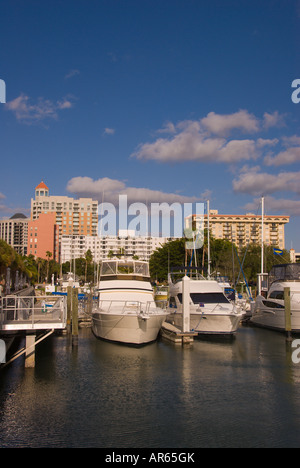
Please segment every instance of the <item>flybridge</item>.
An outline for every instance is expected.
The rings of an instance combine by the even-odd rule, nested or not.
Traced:
[[[6,103],[6,85],[4,80],[0,79],[0,103]]]

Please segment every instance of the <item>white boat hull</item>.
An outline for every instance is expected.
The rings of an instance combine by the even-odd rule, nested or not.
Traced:
[[[135,345],[143,345],[155,341],[157,338],[162,325],[166,317],[166,314],[161,314],[147,316],[143,316],[135,314],[131,315],[120,315],[111,313],[107,313],[99,311],[93,314],[92,329],[96,337],[110,341]]]
[[[280,309],[267,307],[264,306],[262,301],[258,297],[257,299],[252,317],[250,321],[255,325],[258,326],[275,330],[282,331],[286,330],[285,308]],[[291,324],[292,332],[296,333],[300,333],[300,308],[291,308]]]
[[[191,312],[190,317],[190,325],[191,331],[195,331],[199,334],[235,334],[239,327],[241,321],[245,314],[243,313],[234,313],[226,314],[210,313],[206,314],[196,313]],[[182,326],[182,315],[179,311],[170,315],[169,316],[168,321],[171,321],[175,326],[180,327]]]

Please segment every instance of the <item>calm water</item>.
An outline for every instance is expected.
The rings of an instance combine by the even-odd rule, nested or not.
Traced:
[[[38,346],[35,369],[24,369],[21,359],[0,372],[0,447],[57,447],[156,448],[248,447],[298,447],[300,443],[300,365],[293,364],[291,358],[291,348],[286,345],[285,336],[278,333],[243,326],[234,340],[222,340],[196,341],[191,348],[185,349],[160,341],[140,349],[130,348],[99,341],[92,334],[90,329],[80,330],[78,351],[73,351],[68,337],[53,336]]]

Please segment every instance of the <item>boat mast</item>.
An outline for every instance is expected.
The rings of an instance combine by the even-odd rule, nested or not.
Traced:
[[[208,279],[210,279],[211,273],[211,268],[210,249],[210,203],[208,199],[207,201],[207,222],[208,248]]]
[[[262,236],[261,243],[261,272],[263,275],[264,271],[264,197],[262,197],[262,202],[261,200],[262,208],[262,218],[261,235]]]

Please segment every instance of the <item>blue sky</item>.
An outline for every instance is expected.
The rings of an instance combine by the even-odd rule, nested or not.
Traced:
[[[292,102],[292,81],[300,78],[299,54],[300,4],[298,0],[159,0],[50,0],[1,0],[0,61],[0,78],[6,81],[6,104],[0,104],[0,150],[1,158],[0,217],[6,217],[20,211],[28,215],[35,186],[43,179],[53,195],[90,196],[101,201],[104,190],[106,201],[112,201],[118,193],[128,193],[130,201],[202,201],[209,198],[211,207],[225,214],[258,213],[261,195],[266,197],[266,213],[291,215],[290,223],[286,228],[287,246],[300,251],[300,105]]]

